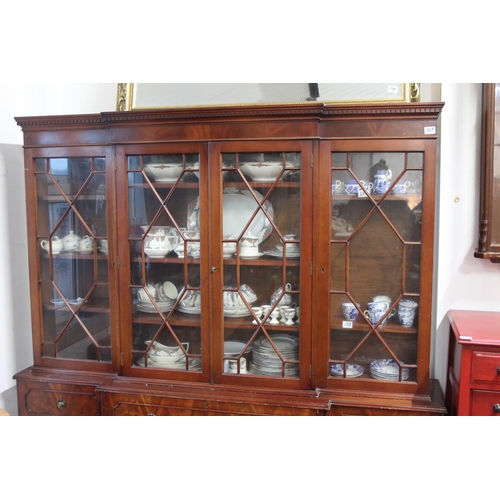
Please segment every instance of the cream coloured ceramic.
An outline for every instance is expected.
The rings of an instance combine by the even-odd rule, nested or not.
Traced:
[[[51,240],[52,254],[58,254],[62,251],[63,247],[63,241],[56,236],[53,236]],[[45,251],[50,252],[50,245],[49,240],[43,240],[39,242],[41,246]]]
[[[65,251],[69,251],[76,250],[78,249],[81,238],[77,235],[75,234],[73,230],[71,230],[69,234],[66,235],[63,239],[63,247]]]
[[[240,164],[240,168],[243,174],[247,175],[251,180],[259,182],[271,182],[276,179],[283,169],[283,162],[245,162]]]

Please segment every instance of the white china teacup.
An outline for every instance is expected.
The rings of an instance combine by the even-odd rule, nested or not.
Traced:
[[[178,291],[176,286],[172,282],[168,281],[165,281],[162,286],[163,293],[167,299],[174,300],[176,299],[178,295]]]

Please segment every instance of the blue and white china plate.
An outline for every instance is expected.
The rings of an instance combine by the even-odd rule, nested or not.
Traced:
[[[372,377],[383,380],[399,380],[399,366],[394,360],[390,359],[380,359],[373,361],[370,365],[370,372]],[[409,375],[409,368],[402,368],[402,380],[408,379]]]
[[[364,369],[360,365],[354,364],[346,364],[346,378],[353,378],[360,377],[364,373]],[[331,375],[337,376],[344,377],[344,364],[332,364],[330,370]]]

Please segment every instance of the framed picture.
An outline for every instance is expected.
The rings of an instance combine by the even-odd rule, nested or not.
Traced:
[[[123,111],[156,108],[213,106],[233,106],[255,104],[274,104],[297,103],[315,101],[329,103],[362,103],[385,102],[419,102],[419,84],[413,83],[119,83],[117,95],[117,111]]]

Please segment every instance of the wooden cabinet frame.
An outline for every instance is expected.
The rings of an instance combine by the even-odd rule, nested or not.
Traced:
[[[97,148],[105,158],[108,183],[110,320],[112,355],[110,363],[101,363],[97,360],[75,360],[44,356],[42,348],[42,303],[39,292],[39,237],[36,219],[36,190],[32,166],[27,169],[27,190],[29,241],[30,263],[34,344],[34,368],[17,375],[20,414],[30,414],[25,395],[33,388],[46,386],[55,401],[54,390],[62,388],[61,394],[73,393],[71,413],[78,413],[79,400],[83,411],[102,414],[202,414],[286,414],[309,415],[370,414],[408,414],[433,415],[446,413],[437,381],[429,381],[429,351],[431,338],[432,292],[437,122],[443,103],[340,105],[313,103],[304,104],[151,110],[64,116],[17,118],[24,132],[26,165],[32,165],[35,157],[49,158],[75,154],[86,156]],[[337,146],[341,151],[418,152],[425,158],[422,197],[423,211],[419,275],[422,299],[418,328],[412,330],[416,352],[412,378],[407,382],[339,379],[329,375],[329,340],[331,325],[325,321],[323,311],[330,308],[328,275],[331,266],[328,235],[331,225],[331,153]],[[301,311],[299,373],[297,377],[248,376],[240,377],[226,374],[221,368],[224,324],[221,320],[223,279],[219,271],[223,265],[221,250],[221,153],[272,151],[275,146],[284,151],[299,151],[302,155],[302,172],[299,197],[302,233],[300,264],[296,264],[304,297]],[[209,210],[200,221],[206,245],[199,261],[202,284],[209,297],[200,317],[202,362],[200,372],[137,368],[133,363],[130,317],[130,249],[128,221],[126,156],[183,150],[200,153],[200,201]],[[101,405],[97,412],[88,406],[90,392]],[[48,408],[49,414],[61,414]]]

